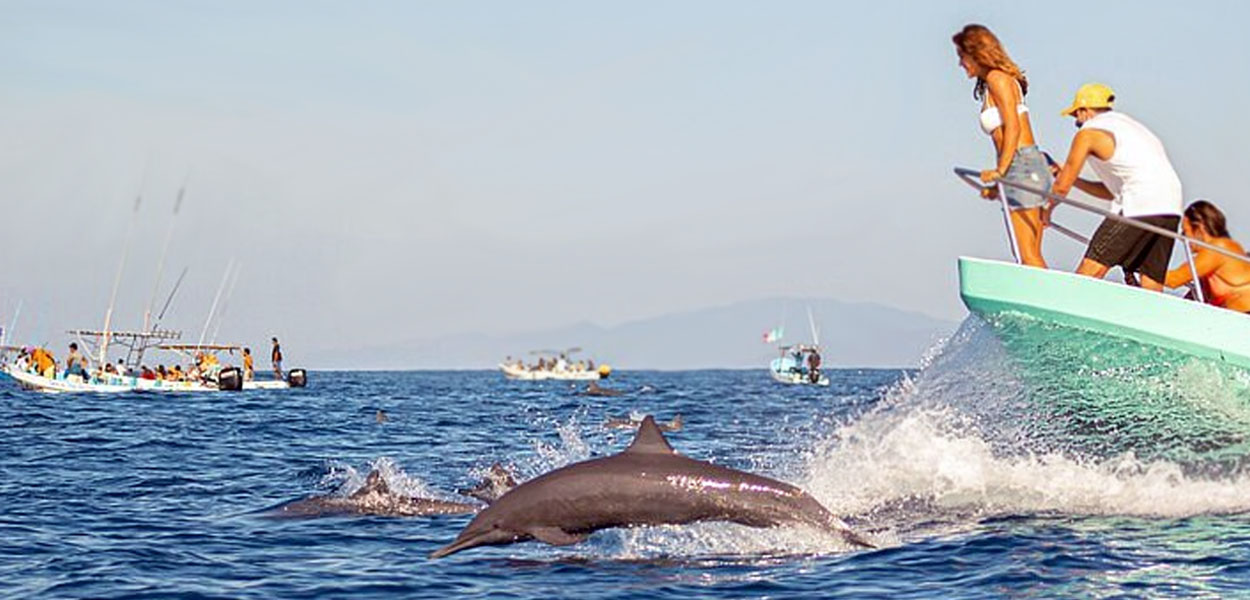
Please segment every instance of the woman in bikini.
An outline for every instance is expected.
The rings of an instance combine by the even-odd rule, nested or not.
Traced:
[[[1208,303],[1240,312],[1250,312],[1250,263],[1230,257],[1201,247],[1192,246],[1194,253],[1194,266]],[[1199,200],[1185,208],[1182,229],[1186,236],[1243,256],[1246,252],[1241,245],[1229,237],[1224,214],[1210,202]],[[1192,276],[1188,262],[1167,272],[1165,286],[1175,288],[1191,282]]]
[[[1045,156],[1037,147],[1024,98],[1028,89],[1028,82],[1022,71],[1009,57],[999,40],[983,25],[969,24],[952,37],[961,63],[968,77],[976,80],[972,96],[981,103],[980,124],[984,133],[992,137],[996,153],[996,167],[981,172],[981,180],[986,184],[1001,180],[1049,191],[1053,180]],[[1044,227],[1043,211],[1049,209],[1047,199],[1043,196],[1004,185],[1021,262],[1027,265],[1045,268],[1046,264],[1041,252],[1041,241]]]

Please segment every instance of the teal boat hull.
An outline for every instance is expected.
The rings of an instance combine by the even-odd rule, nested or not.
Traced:
[[[1065,326],[1075,327],[1250,369],[1250,316],[1166,294],[1060,271],[1027,267],[1008,262],[962,257],[958,260],[962,300],[970,311],[981,316],[1014,313]]]

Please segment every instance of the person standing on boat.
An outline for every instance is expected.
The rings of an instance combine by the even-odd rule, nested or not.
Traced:
[[[961,63],[968,77],[976,80],[972,97],[981,102],[980,125],[983,132],[991,137],[996,151],[996,166],[981,172],[981,180],[988,184],[1000,180],[1049,191],[1053,180],[1044,155],[1037,146],[1024,98],[1028,90],[1028,81],[1019,66],[1011,60],[998,38],[983,25],[969,24],[952,37]],[[1047,200],[1043,196],[1004,185],[1020,260],[1023,264],[1045,268],[1046,264],[1041,252],[1042,237],[1044,228],[1042,213]]]
[[[1112,89],[1100,83],[1088,83],[1079,88],[1071,105],[1060,114],[1074,118],[1080,131],[1074,136],[1065,164],[1057,171],[1053,194],[1065,197],[1073,186],[1094,197],[1112,201],[1112,211],[1134,220],[1174,232],[1178,228],[1183,200],[1181,183],[1160,140],[1142,124],[1129,116],[1112,110],[1116,95]],[[1101,279],[1112,266],[1120,266],[1128,278],[1133,274],[1140,275],[1140,287],[1162,291],[1174,240],[1112,219],[1105,219],[1095,232],[1076,273]],[[1078,177],[1087,160],[1100,181],[1089,181]]]
[[[1250,312],[1250,264],[1245,260],[1239,260],[1199,246],[1193,246],[1194,264],[1206,301],[1210,304],[1241,312]],[[1224,214],[1213,204],[1203,199],[1192,203],[1185,209],[1181,227],[1185,236],[1221,248],[1238,255],[1245,256],[1245,249],[1229,235]],[[1165,283],[1167,288],[1176,288],[1191,282],[1194,277],[1187,262],[1167,273]]]
[[[244,372],[244,381],[250,381],[254,380],[254,363],[250,348],[243,348],[243,355],[242,359]]]
[[[273,371],[277,380],[284,380],[281,364],[283,357],[278,339],[279,338],[273,337],[272,340],[272,344],[271,359],[273,367]]]

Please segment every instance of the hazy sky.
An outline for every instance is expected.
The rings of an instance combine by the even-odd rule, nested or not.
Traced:
[[[229,259],[242,265],[218,340],[262,345],[271,333],[283,337],[292,364],[303,349],[364,346],[464,332],[515,333],[586,320],[605,325],[671,312],[781,294],[877,302],[953,320],[962,319],[954,264],[958,254],[1007,257],[1000,215],[949,174],[955,164],[989,168],[994,158],[949,37],[966,22],[983,22],[997,32],[1031,79],[1029,103],[1041,145],[1062,158],[1074,129],[1059,113],[1080,83],[1098,79],[1117,89],[1120,109],[1141,119],[1162,137],[1185,185],[1186,199],[1208,197],[1227,210],[1234,236],[1250,237],[1243,168],[1250,125],[1250,41],[1244,30],[1250,11],[1244,3],[1112,2],[433,2],[0,2],[0,192],[4,242],[0,270],[0,320],[7,322],[19,299],[25,303],[16,334],[26,341],[63,340],[62,329],[101,326],[136,194],[143,195],[115,324],[137,328],[152,291],[161,244],[174,223],[161,300],[182,266],[191,268],[166,322],[196,339]],[[1082,248],[1053,235],[1045,248],[1054,265],[1072,268]],[[176,221],[170,214],[182,181],[189,181],[186,203]],[[1088,230],[1093,221],[1060,214],[1058,219]]]

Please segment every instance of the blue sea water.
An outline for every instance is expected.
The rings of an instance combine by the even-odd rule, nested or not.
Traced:
[[[1209,424],[1217,414],[1227,426],[1189,430],[1140,420],[1065,419],[1074,392],[1053,389],[1056,379],[1028,373],[982,324],[970,323],[928,357],[920,371],[833,369],[829,389],[787,387],[771,382],[765,371],[619,372],[604,385],[628,392],[621,397],[585,397],[571,384],[510,382],[493,372],[313,372],[306,390],[196,395],[53,396],[30,393],[0,381],[0,597],[182,598],[469,597],[542,598],[770,598],[1225,597],[1250,596],[1250,479],[1229,452],[1238,452],[1250,431],[1249,385],[1241,375],[1175,358],[1145,373],[1093,368],[1087,375],[1100,398],[1121,388],[1145,401],[1164,396]],[[555,547],[534,543],[475,549],[437,561],[426,555],[453,539],[470,517],[275,519],[266,512],[284,502],[316,494],[348,494],[374,468],[405,494],[449,499],[496,461],[512,464],[523,478],[623,448],[633,434],[603,427],[606,418],[645,413],[686,421],[669,441],[688,455],[800,484],[883,546],[877,550],[854,550],[823,534],[798,528],[758,529],[723,523],[603,531],[575,546]]]

